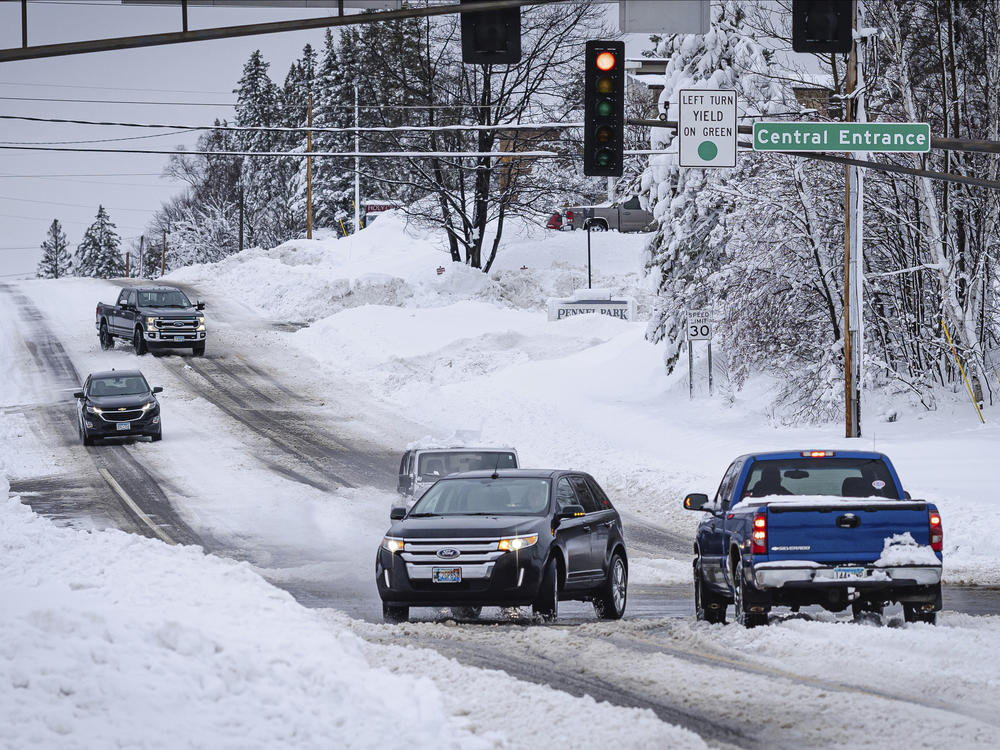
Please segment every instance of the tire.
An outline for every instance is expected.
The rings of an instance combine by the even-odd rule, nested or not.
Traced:
[[[197,344],[192,347],[192,352],[194,356],[204,356],[205,352],[205,343],[200,343],[202,344]]]
[[[742,570],[742,563],[740,559],[734,558],[732,568],[732,575],[733,581],[735,618],[737,622],[747,628],[751,628],[768,625],[768,611],[756,612],[750,609],[755,606],[762,606],[762,602],[758,601],[759,597],[752,592],[747,585]]]
[[[699,557],[695,561],[693,567],[695,608],[696,620],[703,621],[713,624],[725,624],[728,600],[705,586]]]
[[[82,425],[82,423],[78,423],[78,432],[84,446],[90,446],[94,445],[94,439],[88,436],[86,429]]]
[[[936,612],[924,612],[920,610],[918,605],[904,604],[903,607],[904,621],[908,623],[922,622],[934,625],[936,625]]]
[[[162,427],[161,430],[154,433],[150,435],[152,442],[157,442],[162,440]]]
[[[99,335],[99,339],[102,350],[109,350],[114,348],[114,339],[109,332],[106,322],[102,322],[100,328]]]
[[[142,356],[146,354],[148,350],[140,328],[137,327],[134,332],[133,337],[133,345],[134,353],[138,356]]]
[[[594,220],[589,223],[589,231],[596,232],[604,232],[609,230],[608,225],[604,221],[598,220]]]
[[[884,611],[884,603],[875,603],[867,601],[856,601],[851,603],[854,622],[864,622],[881,621]]]
[[[617,620],[622,618],[627,602],[627,590],[628,574],[624,559],[616,552],[611,559],[606,580],[599,590],[598,596],[594,600],[594,607],[598,618],[606,620]]]
[[[383,621],[387,623],[395,624],[408,622],[409,617],[409,607],[405,606],[398,606],[386,604],[384,601],[382,605],[383,617]]]
[[[451,609],[453,616],[457,619],[474,620],[479,618],[482,610],[482,606],[463,606],[461,607],[452,607]]]
[[[545,568],[536,599],[532,606],[534,614],[544,621],[553,622],[558,618],[558,565],[555,558],[551,558]]]

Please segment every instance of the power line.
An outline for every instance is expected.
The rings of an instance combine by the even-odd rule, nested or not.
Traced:
[[[0,195],[0,200],[8,200],[38,204],[52,205],[70,207],[92,208],[92,204],[84,204],[66,203],[49,201],[32,199],[27,199]],[[105,206],[106,209],[117,211],[148,212],[152,209],[142,209]]]
[[[20,120],[34,122],[73,124],[92,126],[109,126],[139,128],[169,129],[187,131],[278,132],[385,132],[430,132],[453,131],[485,131],[567,129],[583,127],[583,122],[502,123],[490,125],[466,124],[431,126],[359,126],[330,127],[248,126],[222,125],[187,125],[152,123],[139,123],[119,121],[101,121],[16,115],[0,115],[0,119]]]
[[[120,153],[160,155],[191,155],[247,157],[286,157],[303,158],[307,157],[366,158],[426,158],[430,157],[449,158],[478,157],[482,156],[512,158],[576,158],[572,155],[549,151],[502,151],[480,152],[419,151],[405,152],[274,152],[248,151],[210,151],[123,149],[71,148],[40,146],[8,146],[0,145],[0,150],[19,150],[82,153]]]
[[[232,107],[236,105],[231,102],[226,103],[214,102],[181,102],[136,100],[107,100],[64,98],[26,97],[0,96],[0,100],[17,101],[39,101],[48,102],[81,103],[120,104],[145,105],[184,106],[217,106]]]
[[[114,87],[99,86],[76,84],[59,84],[35,82],[20,82],[0,81],[0,86],[16,86],[34,88],[38,87],[84,89],[115,91],[136,91],[162,93],[210,94],[215,95],[219,94],[223,95],[233,93],[229,91],[199,90],[156,89],[148,88]]]
[[[23,178],[52,178],[75,177],[117,177],[126,176],[130,177],[135,176],[161,176],[161,173],[90,173],[42,174],[22,174],[0,173],[0,177]]]
[[[13,145],[70,145],[130,141],[146,139],[159,138],[174,135],[174,132],[165,133],[137,136],[115,138],[82,140],[58,141],[41,142],[37,141],[28,142],[8,141],[0,141],[0,144]]]

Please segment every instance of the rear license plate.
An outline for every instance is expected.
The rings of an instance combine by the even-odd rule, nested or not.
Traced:
[[[461,568],[432,568],[432,581],[435,583],[456,583],[461,582]]]
[[[118,431],[126,431],[130,430],[131,426],[130,422],[118,422],[116,426]]]
[[[175,341],[181,341],[185,340],[186,337],[181,335],[177,335],[173,337]]]
[[[834,568],[834,578],[851,578],[864,576],[865,568],[860,566],[838,566]]]

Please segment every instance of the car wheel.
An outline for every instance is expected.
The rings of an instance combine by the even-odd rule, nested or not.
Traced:
[[[405,606],[397,606],[388,604],[383,602],[382,606],[384,622],[394,624],[407,622],[409,618],[409,607]]]
[[[162,440],[162,429],[150,435],[152,442],[157,442]]]
[[[474,620],[479,618],[482,610],[482,606],[464,606],[460,607],[455,607],[451,608],[452,613],[455,618],[458,619]]]
[[[533,606],[534,615],[541,617],[544,621],[555,621],[558,616],[558,565],[555,558],[551,558],[546,567],[539,587],[539,591]]]
[[[83,445],[87,446],[91,446],[95,444],[95,439],[89,436],[85,428],[81,428],[81,432],[80,430]]]
[[[725,624],[726,610],[729,603],[724,597],[709,589],[705,584],[702,572],[701,560],[699,556],[695,561],[693,567],[695,607],[696,620],[708,622],[714,624]]]
[[[763,603],[757,601],[758,597],[749,590],[742,572],[742,562],[738,559],[733,559],[732,574],[733,580],[735,617],[737,622],[748,628],[768,625],[768,611],[769,607],[765,607],[764,611],[753,611],[753,607],[762,607]]]
[[[192,348],[192,352],[194,356],[204,356],[205,352],[205,345],[204,343],[195,345]]]
[[[599,619],[618,620],[623,616],[627,601],[627,585],[628,575],[624,559],[616,552],[612,557],[606,581],[602,586],[598,596],[594,601],[595,611]]]
[[[106,322],[102,322],[100,327],[99,336],[100,345],[103,350],[111,350],[114,346],[114,340],[108,330]]]
[[[133,345],[134,351],[137,356],[141,356],[147,353],[147,347],[140,328],[137,327],[134,332],[133,339]]]
[[[905,604],[903,606],[904,621],[908,623],[917,622],[922,622],[932,624],[936,624],[936,617],[937,613],[933,611],[929,612],[920,611],[919,605]]]
[[[856,601],[852,603],[852,613],[854,621],[863,623],[868,622],[880,623],[884,612],[884,603],[875,603],[868,601]]]

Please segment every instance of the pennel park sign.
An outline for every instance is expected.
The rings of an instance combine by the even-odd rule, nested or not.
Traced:
[[[753,150],[758,151],[892,152],[929,152],[931,143],[930,127],[928,123],[864,123],[842,122],[823,123],[807,122],[758,122],[753,124]]]

